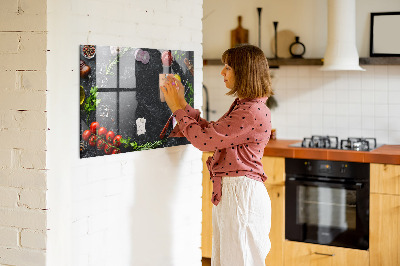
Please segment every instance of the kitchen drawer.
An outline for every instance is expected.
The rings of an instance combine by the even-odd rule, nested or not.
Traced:
[[[285,249],[284,254],[285,261],[284,266],[319,266],[321,265],[326,266],[364,266],[369,265],[369,253],[368,251],[345,248],[321,245],[289,241],[285,240]]]

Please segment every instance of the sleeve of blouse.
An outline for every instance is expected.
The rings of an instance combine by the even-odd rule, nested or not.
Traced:
[[[206,120],[200,117],[200,111],[191,107],[189,104],[187,104],[184,110],[185,114],[197,121],[201,127],[204,127],[208,126],[209,122]],[[184,137],[184,135],[182,134],[178,125],[177,124],[170,134],[169,137]]]
[[[174,115],[176,117],[180,131],[195,147],[203,151],[208,151],[216,149],[221,149],[231,147],[245,143],[251,140],[252,131],[255,132],[256,121],[253,114],[248,110],[241,109],[233,111],[227,116],[221,119],[217,122],[208,123],[207,126],[203,126],[197,121],[187,114],[184,110],[180,109],[175,112]]]

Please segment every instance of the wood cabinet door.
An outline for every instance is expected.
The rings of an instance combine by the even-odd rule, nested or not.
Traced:
[[[268,254],[266,258],[266,266],[272,266],[283,265],[284,235],[285,237],[285,221],[284,223],[285,214],[284,209],[285,211],[285,190],[284,186],[277,186],[273,185],[265,184],[271,201],[271,230],[269,236],[271,243],[271,249]]]
[[[205,152],[202,157],[203,165],[203,179],[202,184],[203,188],[202,197],[202,233],[201,237],[202,249],[202,257],[211,258],[212,250],[212,207],[213,205],[211,201],[212,191],[212,184],[210,180],[210,175],[207,167],[206,162],[209,156],[212,156],[213,153],[209,152]]]
[[[379,193],[396,195],[400,195],[400,165],[380,164],[374,164],[370,163],[370,189],[371,193]]]
[[[285,183],[285,158],[281,157],[276,157],[264,156],[261,161],[262,162],[264,171],[267,176],[266,184],[280,185],[284,185]]]
[[[284,259],[285,257],[284,265],[287,266],[369,266],[369,253],[368,251],[328,246],[297,242],[289,241],[285,241],[285,248],[284,252],[285,254]]]
[[[376,194],[372,193],[370,197],[370,256],[371,266],[385,266],[400,265],[400,196],[394,195],[390,195]]]

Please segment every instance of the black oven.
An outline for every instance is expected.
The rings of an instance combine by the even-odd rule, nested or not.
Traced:
[[[299,159],[291,159],[287,158],[285,162],[286,175],[285,222],[285,236],[288,240],[343,247],[367,250],[369,245],[369,163],[363,163]]]

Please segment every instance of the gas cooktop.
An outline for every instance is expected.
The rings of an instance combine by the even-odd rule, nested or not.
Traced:
[[[310,137],[305,137],[302,142],[297,143],[288,145],[292,147],[313,148],[334,149],[345,150],[366,151],[370,151],[382,145],[377,145],[376,138],[348,137],[350,138],[339,140],[338,136],[322,136],[314,135]]]

